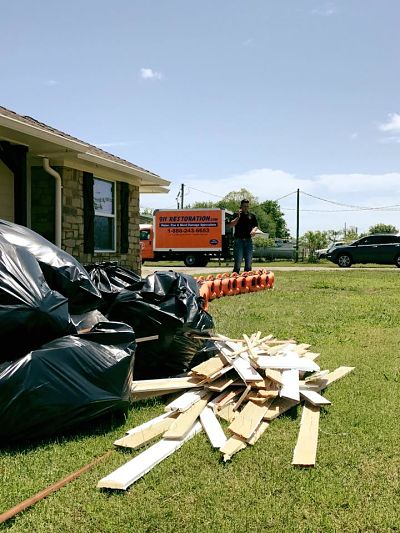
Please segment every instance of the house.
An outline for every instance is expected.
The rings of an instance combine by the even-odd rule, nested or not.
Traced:
[[[27,226],[68,252],[83,264],[104,261],[117,261],[122,265],[140,272],[139,214],[139,193],[167,193],[169,182],[151,172],[27,116],[23,116],[0,106],[0,218]]]

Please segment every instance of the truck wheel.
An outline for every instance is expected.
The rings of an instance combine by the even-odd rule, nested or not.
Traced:
[[[400,255],[398,255],[395,259],[395,263],[396,267],[400,268]]]
[[[185,257],[184,262],[187,267],[193,267],[198,266],[198,257],[194,254],[190,254]]]

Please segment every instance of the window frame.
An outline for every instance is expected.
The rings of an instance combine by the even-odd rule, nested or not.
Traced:
[[[117,202],[116,203],[117,190],[116,181],[96,176],[93,176],[93,193],[94,213],[94,217],[112,218],[114,222],[113,225],[112,237],[113,239],[113,248],[105,249],[100,249],[96,248],[96,235],[94,231],[94,253],[108,253],[110,252],[115,253],[117,249],[117,214],[116,210]],[[101,181],[112,184],[112,206],[113,213],[109,214],[99,211],[95,209],[95,184],[96,180]]]

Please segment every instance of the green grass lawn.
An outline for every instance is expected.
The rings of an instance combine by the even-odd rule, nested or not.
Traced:
[[[312,344],[312,350],[322,353],[318,361],[322,369],[332,370],[341,365],[355,366],[354,372],[331,386],[324,394],[333,404],[322,411],[316,468],[301,469],[290,466],[300,421],[300,409],[290,412],[274,421],[256,445],[237,454],[230,463],[224,464],[202,432],[136,483],[125,493],[102,492],[95,488],[97,481],[138,453],[114,451],[107,460],[54,494],[0,527],[11,532],[83,532],[87,533],[164,532],[343,532],[387,532],[400,530],[400,425],[398,419],[400,400],[400,363],[399,350],[400,328],[400,271],[391,268],[385,271],[349,269],[323,272],[277,272],[275,290],[212,301],[209,306],[219,332],[234,338],[257,331]],[[112,442],[128,429],[162,413],[163,400],[151,400],[133,406],[126,421],[116,419],[105,421],[83,434],[50,439],[30,447],[3,450],[0,459],[0,492],[1,512],[89,462],[112,447]]]

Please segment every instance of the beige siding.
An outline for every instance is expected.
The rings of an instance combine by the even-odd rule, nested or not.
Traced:
[[[2,161],[0,161],[0,219],[2,219],[13,222],[14,220],[14,175]]]

